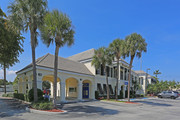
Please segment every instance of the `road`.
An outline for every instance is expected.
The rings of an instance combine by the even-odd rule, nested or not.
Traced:
[[[143,120],[179,120],[180,118],[180,99],[173,100],[171,99],[165,99],[153,98],[142,100],[136,100],[134,101],[142,104],[130,104],[115,102],[96,101],[92,102],[85,102],[69,104],[65,104],[60,107],[61,109],[69,111],[68,112],[68,113],[56,115],[45,115],[34,113],[30,113],[25,111],[25,107],[26,105],[21,104],[16,101],[9,99],[0,98],[0,120],[61,120],[86,120],[84,119],[91,120]]]

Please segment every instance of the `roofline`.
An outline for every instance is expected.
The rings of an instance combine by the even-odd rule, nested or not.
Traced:
[[[90,50],[94,50],[96,49],[93,48],[89,49],[85,51],[75,54],[71,56],[67,57],[68,59],[73,56],[83,53]]]
[[[93,75],[82,73],[71,71],[66,70],[58,69],[58,72],[65,72],[65,73],[69,72],[71,74],[75,73],[78,74],[82,75],[91,76],[91,77],[95,75],[91,74]],[[50,69],[51,69],[50,71],[54,70],[53,69],[54,68],[42,66],[38,65],[36,65],[36,69],[44,69],[45,67],[45,70]],[[25,69],[23,72],[23,70],[19,72],[20,71],[16,72],[17,75],[21,74],[25,72],[31,71],[32,70],[32,66],[30,67],[29,68],[30,69],[25,71]],[[27,68],[27,69],[28,69],[28,68]]]

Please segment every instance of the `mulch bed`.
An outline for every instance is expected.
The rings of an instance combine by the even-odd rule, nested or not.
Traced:
[[[140,103],[132,102],[125,102],[123,103],[134,104],[138,104]]]
[[[43,110],[41,111],[53,112],[64,112],[64,111],[57,109],[53,109],[51,110]]]
[[[53,112],[65,112],[59,109],[53,109],[51,110],[39,110],[40,111]],[[36,109],[32,108],[30,106],[30,109],[38,110]]]

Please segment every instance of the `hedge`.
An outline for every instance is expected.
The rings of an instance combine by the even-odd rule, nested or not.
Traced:
[[[25,100],[24,94],[22,93],[15,93],[14,92],[13,97],[21,100]]]
[[[28,99],[31,103],[34,99],[34,89],[31,89],[28,94]],[[40,101],[44,99],[43,96],[43,91],[39,89],[37,89],[38,99],[38,101]]]

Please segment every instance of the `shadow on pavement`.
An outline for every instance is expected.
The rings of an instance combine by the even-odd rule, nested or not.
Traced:
[[[13,116],[21,116],[23,112],[24,114],[26,111],[25,109],[27,105],[26,104],[22,104],[20,101],[10,98],[6,98],[0,97],[0,118],[8,117]]]
[[[64,104],[60,106],[59,107],[59,108],[65,110],[69,112],[67,113],[81,113],[81,115],[83,115],[82,113],[87,116],[87,114],[92,115],[92,114],[105,115],[112,115],[117,114],[120,112],[117,110],[109,109],[101,107],[92,106],[86,105],[72,105],[74,106],[70,105],[71,106]]]
[[[170,104],[160,103],[147,101],[136,101],[134,102],[141,103],[150,105],[159,106],[163,106],[167,107],[168,106],[173,106]]]

